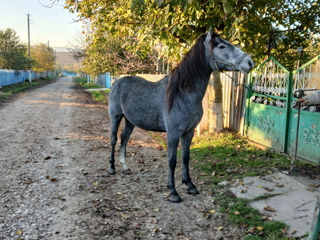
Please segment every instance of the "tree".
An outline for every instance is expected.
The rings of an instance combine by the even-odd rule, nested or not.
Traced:
[[[32,70],[41,72],[48,71],[53,71],[55,67],[55,59],[54,50],[50,47],[43,43],[39,44],[31,47],[31,48]]]
[[[110,72],[115,75],[120,74],[131,74],[150,72],[155,73],[155,68],[157,61],[157,54],[154,50],[149,53],[144,52],[139,50],[139,48],[131,49],[130,45],[131,46],[135,45],[137,40],[134,38],[118,37],[116,38],[109,34],[103,34],[98,38],[93,39],[87,42],[87,46],[85,54],[84,69],[86,72],[93,73],[97,74],[105,72]]]
[[[236,1],[232,0],[205,0],[201,1],[191,0],[112,0],[108,1],[94,0],[79,1],[67,0],[66,7],[72,12],[77,12],[81,20],[89,22],[89,33],[92,39],[98,38],[101,31],[110,34],[115,37],[124,36],[136,37],[138,44],[130,47],[133,49],[141,44],[145,46],[144,51],[148,52],[155,45],[161,43],[167,48],[165,53],[173,63],[179,60],[183,52],[188,51],[199,35],[207,30],[208,26],[212,25],[221,35],[235,44],[240,44],[244,51],[251,53],[255,61],[259,63],[268,55],[272,54],[276,56],[289,67],[293,67],[296,56],[302,57],[298,49],[306,47],[313,35],[319,33],[319,19],[320,13],[319,0],[278,0],[274,1],[264,0],[255,1],[251,0]]]
[[[19,39],[14,30],[12,29],[7,28],[6,30],[0,30],[0,69],[10,69],[19,70],[26,69],[28,64],[27,51],[26,47],[22,44],[21,44]]]

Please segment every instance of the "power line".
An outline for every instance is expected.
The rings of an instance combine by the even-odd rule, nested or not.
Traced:
[[[67,38],[63,35],[52,30],[47,27],[43,26],[40,24],[34,21],[31,22],[34,23],[43,29],[56,35],[60,37],[64,38],[64,39],[69,41],[70,39]]]
[[[18,4],[21,8],[22,6],[22,8],[25,12],[29,12],[25,6],[20,0],[16,0],[16,3],[20,3]]]
[[[25,22],[22,23],[17,27],[14,29],[17,33],[23,28],[25,28]]]
[[[52,8],[56,5],[58,5],[58,1],[54,0],[51,0],[49,4],[44,4],[40,2],[42,1],[38,0],[38,3],[42,6],[46,8]]]

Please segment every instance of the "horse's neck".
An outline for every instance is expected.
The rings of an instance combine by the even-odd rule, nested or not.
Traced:
[[[208,72],[202,73],[203,74],[196,79],[195,80],[195,89],[192,94],[194,99],[194,101],[198,102],[202,102],[202,100],[206,92],[206,91],[209,81],[211,73],[209,70]]]

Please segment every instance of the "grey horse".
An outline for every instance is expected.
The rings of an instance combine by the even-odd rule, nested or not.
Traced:
[[[168,162],[169,166],[168,175],[168,187],[170,191],[169,201],[174,202],[180,202],[181,200],[175,188],[174,175],[176,165],[177,149],[180,138],[181,142],[183,167],[182,178],[182,182],[186,184],[188,189],[188,193],[195,195],[199,193],[192,181],[189,174],[189,151],[195,128],[200,121],[203,113],[202,104],[202,100],[206,91],[210,76],[213,71],[233,70],[247,73],[251,71],[254,65],[253,61],[247,54],[212,32],[210,27],[209,33],[201,35],[195,44],[171,74],[162,79],[157,82],[150,82],[138,77],[130,76],[124,77],[115,82],[111,89],[109,97],[109,115],[111,122],[111,153],[109,174],[115,174],[115,164],[114,153],[117,140],[117,133],[120,122],[123,117],[125,118],[125,125],[121,134],[120,161],[121,162],[125,173],[129,172],[126,162],[126,147],[130,136],[135,126],[145,130],[163,132],[167,132],[168,156]]]

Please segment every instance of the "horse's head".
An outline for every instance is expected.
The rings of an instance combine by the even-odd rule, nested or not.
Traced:
[[[254,62],[248,54],[244,52],[240,49],[234,46],[227,41],[221,38],[216,34],[212,34],[211,27],[205,39],[204,43],[206,51],[206,56],[211,67],[215,71],[224,71],[222,70],[231,71],[240,71],[244,73],[248,73],[252,70],[254,66]]]

